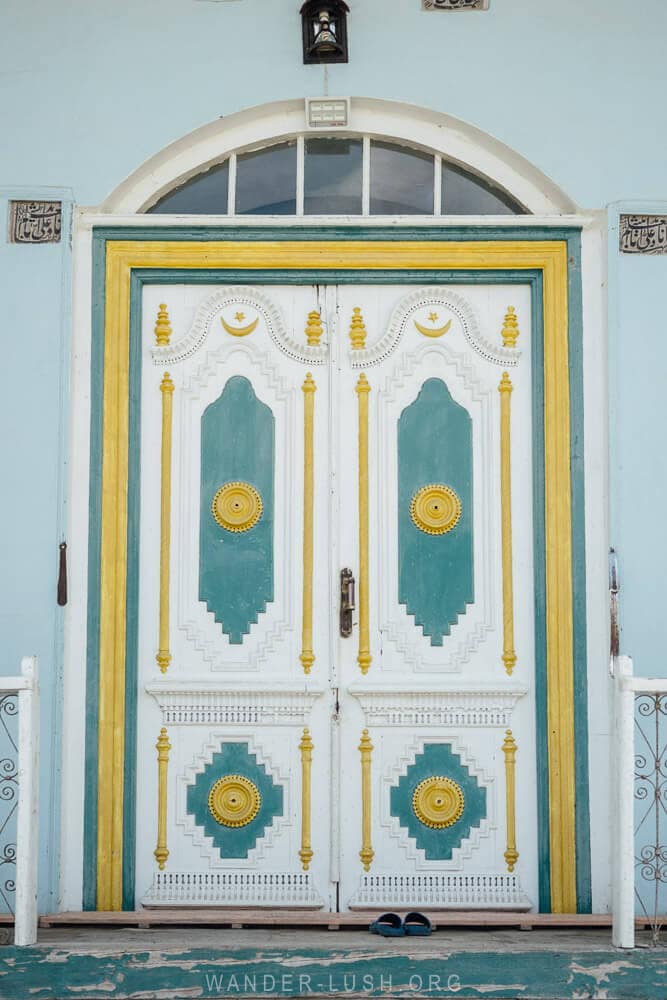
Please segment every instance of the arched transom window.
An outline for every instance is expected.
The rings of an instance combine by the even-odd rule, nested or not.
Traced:
[[[299,137],[246,151],[233,152],[223,161],[209,167],[163,195],[145,211],[161,214],[299,216],[452,216],[509,215],[528,214],[526,208],[490,180],[448,160],[438,153],[369,137]]]

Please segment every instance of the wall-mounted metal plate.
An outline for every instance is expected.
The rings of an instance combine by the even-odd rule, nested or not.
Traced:
[[[312,129],[347,127],[349,123],[350,105],[349,98],[328,98],[324,99],[306,99],[306,117],[308,127]]]

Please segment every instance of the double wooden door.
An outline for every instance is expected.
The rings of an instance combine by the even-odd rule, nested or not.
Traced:
[[[530,294],[526,285],[356,285],[146,286],[143,301],[139,646],[140,680],[137,753],[137,900],[152,905],[355,907],[528,907],[537,897],[532,558]]]

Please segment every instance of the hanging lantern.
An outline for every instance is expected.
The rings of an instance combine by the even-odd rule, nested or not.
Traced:
[[[346,19],[350,7],[342,0],[307,0],[301,8],[303,40],[303,59],[305,64],[332,63],[348,63],[347,24]]]

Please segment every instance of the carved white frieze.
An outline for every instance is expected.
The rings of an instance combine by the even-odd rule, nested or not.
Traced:
[[[420,726],[446,728],[472,727],[504,729],[511,724],[512,713],[519,699],[527,694],[528,687],[516,684],[504,684],[493,687],[481,684],[459,685],[446,688],[412,685],[408,688],[396,686],[385,686],[381,689],[376,689],[356,683],[350,686],[349,692],[360,701],[367,726]]]
[[[258,725],[303,726],[308,724],[313,704],[323,693],[323,689],[315,687],[282,687],[275,685],[270,688],[256,685],[251,688],[224,687],[214,682],[203,681],[199,682],[168,682],[156,683],[146,687],[146,692],[154,697],[162,711],[163,725],[176,726],[205,725]]]
[[[196,353],[210,337],[214,330],[221,336],[242,340],[265,330],[271,340],[281,352],[294,360],[310,365],[320,365],[326,363],[328,356],[327,343],[314,346],[299,341],[293,333],[289,332],[281,309],[273,299],[259,288],[240,286],[219,288],[201,304],[197,310],[191,327],[185,336],[166,346],[156,346],[152,348],[152,357],[156,365],[172,365],[182,361]]]
[[[507,348],[491,342],[483,336],[475,309],[465,297],[442,286],[417,289],[403,297],[392,312],[387,331],[377,342],[363,349],[350,349],[348,357],[353,368],[359,369],[378,364],[385,360],[394,352],[405,335],[415,331],[434,342],[446,337],[459,327],[469,345],[484,359],[498,365],[515,366],[519,363],[521,352],[515,348]]]

